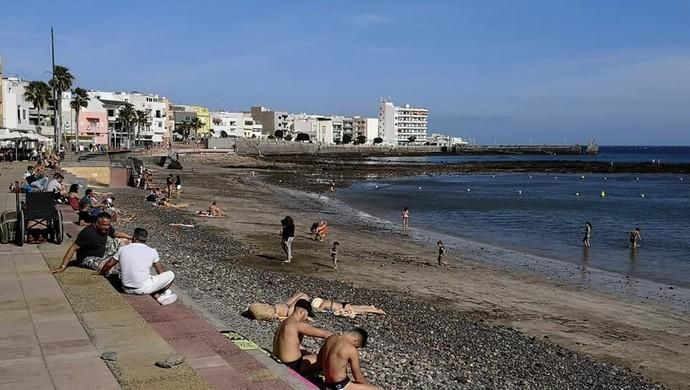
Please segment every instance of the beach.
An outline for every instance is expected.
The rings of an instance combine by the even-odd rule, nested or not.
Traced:
[[[377,219],[346,207],[326,191],[333,180],[338,187],[368,176],[443,173],[408,170],[392,173],[381,167],[369,169],[354,164],[356,173],[349,176],[333,165],[272,162],[220,155],[187,157],[182,171],[158,170],[157,181],[169,173],[180,174],[184,186],[180,202],[191,203],[186,210],[158,209],[144,202],[145,192],[127,189],[116,193],[117,202],[128,214],[136,214],[133,224],[120,224],[120,228],[146,227],[152,234],[150,244],[158,249],[164,262],[176,272],[179,286],[212,313],[241,333],[269,348],[276,323],[251,321],[239,315],[252,302],[276,303],[299,291],[358,304],[373,304],[386,310],[386,316],[364,315],[351,320],[320,314],[315,325],[340,331],[357,324],[371,331],[371,345],[363,351],[363,368],[372,382],[385,388],[397,387],[427,389],[460,388],[556,388],[688,388],[690,372],[685,362],[690,361],[690,322],[688,318],[688,291],[591,269],[582,269],[570,264],[525,257],[512,266],[481,261],[488,253],[503,258],[507,252],[486,248],[475,251],[451,251],[448,256],[449,268],[436,268],[434,240],[417,232],[404,236]],[[290,214],[297,223],[293,262],[284,265],[278,232],[282,217]],[[309,239],[309,227],[321,218],[329,221],[330,233],[323,243]],[[228,214],[227,218],[207,219],[194,216],[195,211],[205,208],[212,199]],[[333,239],[341,243],[338,272],[332,270],[328,251]],[[171,228],[169,223],[195,224],[196,228]]]

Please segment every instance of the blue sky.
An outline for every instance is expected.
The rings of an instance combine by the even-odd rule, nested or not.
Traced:
[[[430,129],[474,139],[480,143],[585,143],[592,136],[601,144],[690,145],[690,0],[620,0],[469,1],[345,0],[186,1],[33,1],[6,1],[0,9],[0,51],[6,72],[28,79],[47,79],[50,66],[49,25],[56,29],[57,62],[71,68],[79,86],[90,89],[154,92],[168,96],[176,102],[205,105],[213,109],[246,110],[252,105],[263,105],[286,111],[376,116],[379,97],[390,97],[397,103],[420,105],[430,109]]]

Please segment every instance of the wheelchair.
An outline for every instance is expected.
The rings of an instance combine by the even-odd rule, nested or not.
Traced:
[[[48,239],[58,245],[62,243],[64,239],[64,229],[62,212],[55,206],[55,197],[54,193],[48,192],[29,192],[25,193],[25,200],[21,201],[21,193],[16,192],[16,225],[14,237],[16,245],[21,246],[25,243],[27,234],[31,230],[44,230]]]

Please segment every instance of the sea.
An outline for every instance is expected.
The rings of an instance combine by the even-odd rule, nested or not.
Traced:
[[[594,174],[583,172],[563,174],[534,172],[420,176],[389,179],[372,179],[356,183],[338,194],[339,199],[355,209],[397,225],[400,221],[403,206],[410,207],[410,226],[429,233],[461,238],[477,243],[604,270],[665,284],[690,287],[690,174],[641,174],[636,173]],[[690,163],[690,147],[611,147],[601,146],[597,156],[453,156],[377,158],[383,160],[402,162],[455,164],[470,161],[541,161],[545,160],[626,162],[660,164]],[[591,248],[583,250],[582,239],[585,222],[592,223]],[[639,248],[632,250],[628,234],[637,227],[641,229],[642,240]]]

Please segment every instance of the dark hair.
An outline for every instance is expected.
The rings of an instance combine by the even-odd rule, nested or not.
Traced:
[[[54,174],[54,178],[56,179],[60,179],[60,178],[64,179],[64,177],[61,173],[57,172]]]
[[[281,224],[283,225],[294,224],[293,220],[290,216],[286,216],[282,221],[281,219]]]
[[[147,241],[148,237],[148,232],[143,228],[135,228],[134,232],[133,233],[133,239],[137,241],[138,242],[144,243]]]
[[[77,184],[72,184],[69,189],[69,193],[70,192],[78,193],[79,189],[79,185]]]
[[[360,338],[361,342],[359,347],[363,348],[366,346],[368,339],[368,332],[363,329],[359,327],[358,327],[351,329],[350,333]]]
[[[314,315],[310,302],[304,299],[299,299],[294,305],[294,309],[300,308],[305,309],[303,310],[307,311],[309,317],[313,317]]]
[[[89,188],[85,190],[85,195],[89,195],[93,193],[93,189]]]
[[[440,239],[437,243],[437,246],[439,244],[443,245],[443,243]]]
[[[406,211],[407,210],[409,210],[407,206],[406,206],[402,209]]]
[[[340,245],[338,241],[336,241],[332,244],[335,246],[336,246]]]
[[[105,220],[106,219],[110,220],[112,219],[112,215],[110,213],[106,212],[102,212],[97,215],[97,221]]]

